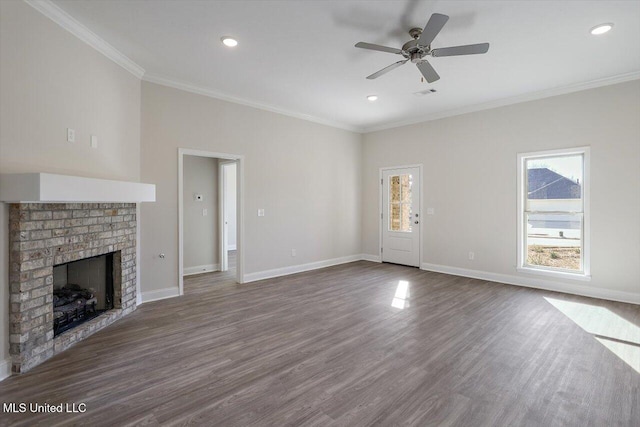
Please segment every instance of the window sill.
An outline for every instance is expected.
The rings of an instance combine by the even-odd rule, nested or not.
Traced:
[[[527,267],[517,267],[517,272],[538,275],[546,276],[565,279],[584,281],[588,282],[591,281],[591,276],[583,273],[575,273],[560,271],[553,271],[533,268]]]

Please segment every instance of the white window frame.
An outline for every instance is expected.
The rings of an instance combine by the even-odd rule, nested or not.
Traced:
[[[517,187],[518,191],[517,206],[517,271],[524,273],[587,281],[591,281],[590,268],[590,147],[578,147],[574,148],[524,153],[518,153],[517,158]],[[526,165],[527,160],[570,156],[573,155],[583,155],[582,195],[583,201],[582,240],[581,245],[582,271],[576,272],[542,266],[533,266],[526,264],[527,251],[525,247],[527,242],[525,234],[527,232],[525,211],[527,190]]]

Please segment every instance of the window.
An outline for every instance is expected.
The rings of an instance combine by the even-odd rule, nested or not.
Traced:
[[[412,231],[411,221],[412,211],[412,174],[403,174],[401,175],[394,175],[389,177],[389,231],[408,232]]]
[[[574,149],[522,154],[518,154],[518,270],[527,272],[589,280],[589,214],[588,210],[589,182],[589,147]]]

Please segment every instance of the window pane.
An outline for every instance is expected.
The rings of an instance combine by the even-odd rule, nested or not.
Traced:
[[[389,181],[389,198],[391,203],[396,203],[400,202],[401,198],[400,176],[390,176]]]
[[[401,220],[400,209],[401,205],[398,203],[390,203],[389,222],[389,230],[394,231],[400,231],[401,227]]]
[[[401,231],[410,232],[412,231],[411,222],[411,217],[412,213],[411,204],[407,203],[406,203],[402,205],[402,226]]]
[[[526,161],[527,175],[527,211],[557,211],[582,212],[583,155],[583,154],[560,157],[531,159]]]
[[[405,203],[411,203],[411,192],[412,176],[409,174],[405,174],[400,177],[401,195],[401,201]]]
[[[411,194],[412,176],[408,174],[389,176],[389,222],[388,226],[390,231],[405,232],[411,232],[412,198]]]
[[[542,266],[577,271],[582,271],[582,255],[581,251],[582,237],[582,214],[541,214],[526,214],[526,241],[527,255],[526,264],[533,266]]]

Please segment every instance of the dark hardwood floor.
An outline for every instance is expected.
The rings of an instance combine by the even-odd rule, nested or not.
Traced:
[[[398,266],[363,261],[244,285],[235,284],[228,273],[210,273],[185,279],[186,296],[145,304],[129,316],[21,376],[12,377],[0,383],[1,402],[86,403],[86,412],[75,414],[1,414],[0,425],[183,425],[252,426],[311,425],[520,426],[640,426],[640,375],[634,368],[640,347],[640,307],[492,283]]]

